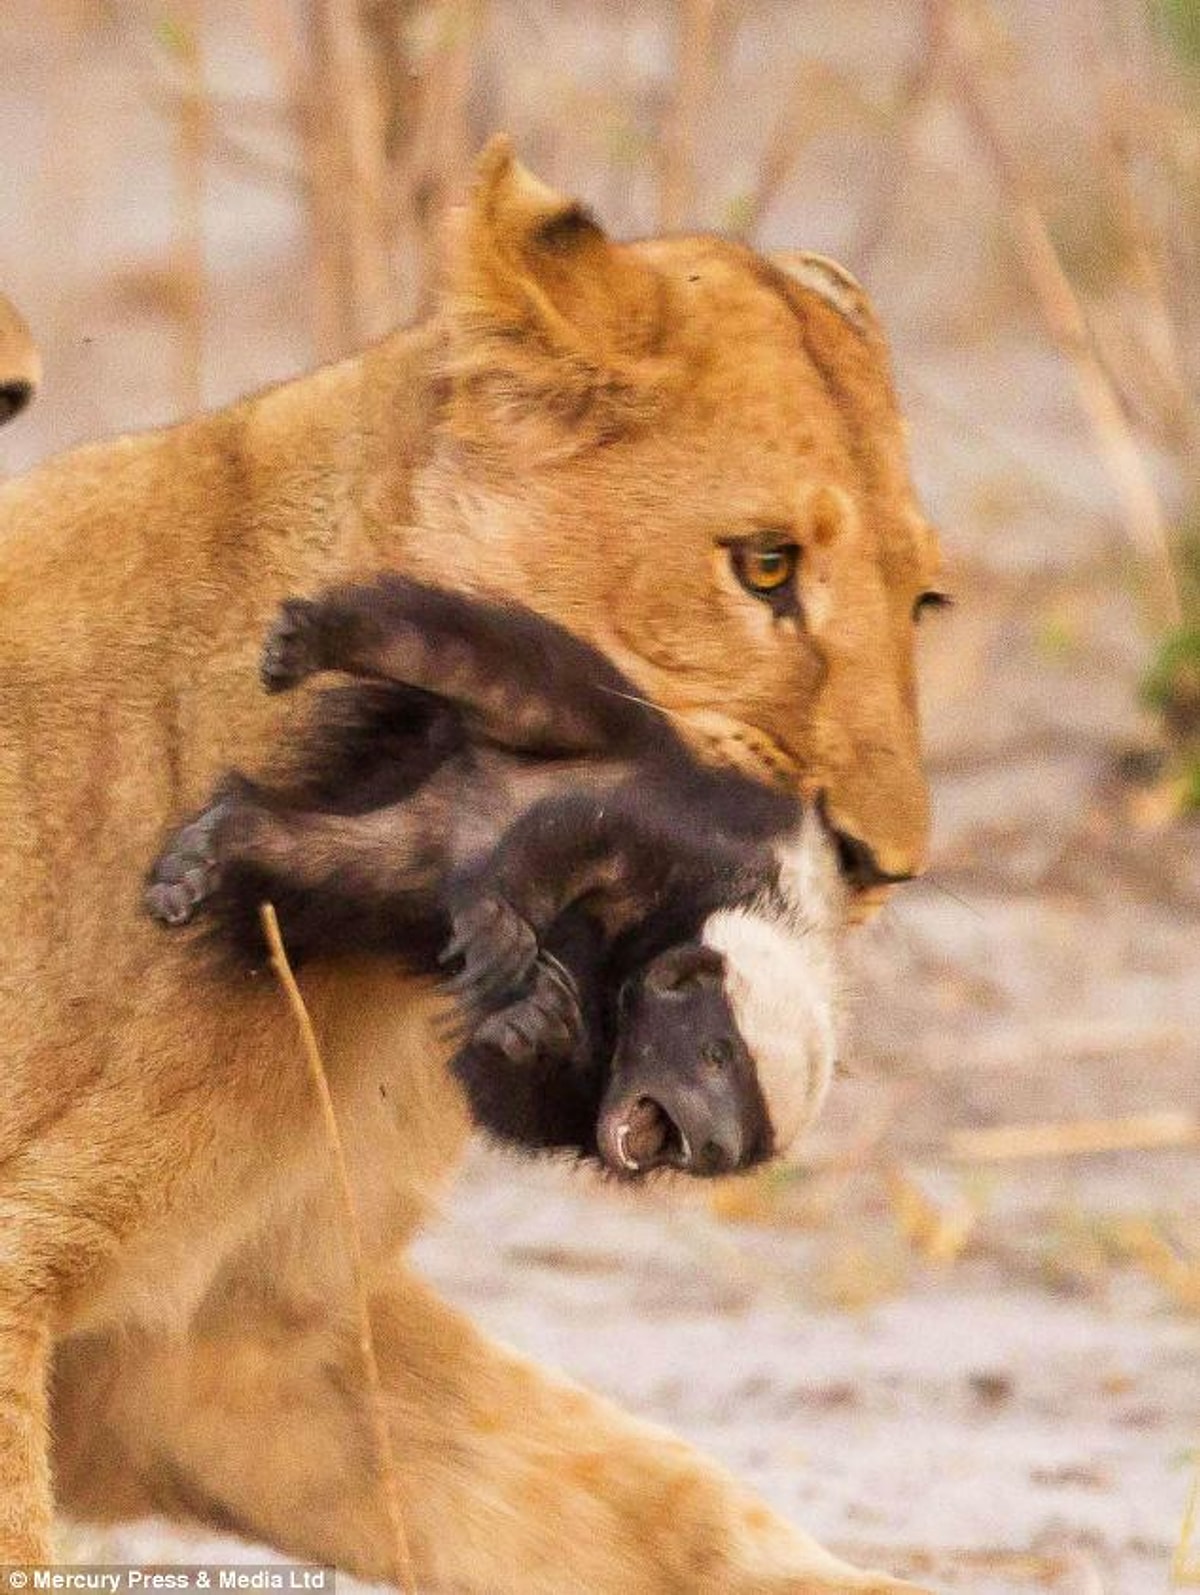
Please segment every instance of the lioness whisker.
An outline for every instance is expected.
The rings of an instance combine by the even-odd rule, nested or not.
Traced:
[[[947,886],[936,877],[925,875],[920,878],[943,895],[965,909],[981,921],[987,918],[986,914],[977,906]]]
[[[629,702],[640,704],[658,713],[667,718],[686,724],[686,717],[674,711],[669,710],[647,698],[636,694],[625,693],[601,683],[597,683],[598,690]]]

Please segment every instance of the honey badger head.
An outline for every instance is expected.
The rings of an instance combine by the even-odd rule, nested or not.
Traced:
[[[807,813],[797,830],[777,847],[775,877],[748,901],[710,913],[695,940],[663,952],[626,984],[611,1072],[596,1126],[600,1158],[617,1172],[629,1175],[667,1166],[696,1175],[720,1175],[743,1169],[789,1150],[818,1113],[830,1081],[837,1053],[837,1000],[833,940],[842,912],[837,866],[821,821]]]

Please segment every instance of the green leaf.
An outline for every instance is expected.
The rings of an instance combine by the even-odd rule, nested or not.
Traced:
[[[1200,0],[1156,0],[1156,8],[1162,19],[1166,33],[1179,56],[1190,65],[1200,66]]]
[[[158,19],[154,28],[154,34],[156,41],[165,51],[184,60],[191,60],[196,54],[196,41],[194,33],[187,23],[165,12]]]

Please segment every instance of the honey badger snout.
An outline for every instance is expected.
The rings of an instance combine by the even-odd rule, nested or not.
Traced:
[[[720,953],[697,942],[674,947],[657,957],[623,992],[621,1035],[598,1123],[599,1152],[607,1165],[617,1173],[633,1175],[668,1166],[700,1177],[727,1174],[762,1160],[770,1153],[770,1128],[752,1059],[740,1035],[724,987],[724,959]]]

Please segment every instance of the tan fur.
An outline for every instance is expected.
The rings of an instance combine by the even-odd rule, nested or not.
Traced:
[[[228,762],[249,763],[303,711],[256,690],[254,655],[277,600],[383,566],[513,593],[605,646],[645,689],[726,755],[810,772],[837,814],[899,872],[919,864],[927,825],[912,691],[910,609],[934,556],[907,487],[900,432],[875,327],[733,245],[705,238],[616,246],[530,179],[499,144],[483,157],[473,200],[459,219],[438,314],[361,356],[182,426],[78,451],[0,490],[0,894],[6,930],[0,981],[0,1563],[48,1554],[47,1355],[53,1341],[56,1499],[99,1519],[159,1509],[226,1527],[373,1578],[387,1574],[386,1529],[374,1488],[326,1158],[287,1011],[270,982],[236,985],[210,971],[187,934],[167,935],[138,911],[143,873],[157,846]],[[353,1160],[409,1532],[429,1590],[649,1595],[891,1588],[834,1561],[683,1446],[489,1344],[409,1275],[401,1253],[457,1159],[468,1131],[435,1034],[436,997],[380,962],[311,970],[304,979]],[[828,597],[819,636],[772,617],[734,581],[720,539],[764,525],[790,528]]]

